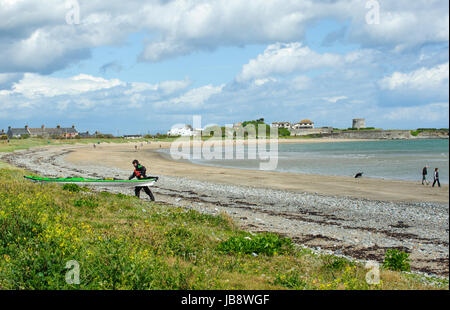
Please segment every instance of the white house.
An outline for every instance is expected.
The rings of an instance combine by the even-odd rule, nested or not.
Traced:
[[[166,133],[169,136],[195,136],[201,134],[201,129],[193,129],[192,126],[188,125],[186,125],[182,126],[174,127]]]
[[[283,128],[290,129],[291,127],[291,126],[290,122],[274,122],[271,124],[273,128]]]
[[[314,128],[314,122],[308,119],[305,119],[295,124],[291,127],[294,129],[310,129]]]

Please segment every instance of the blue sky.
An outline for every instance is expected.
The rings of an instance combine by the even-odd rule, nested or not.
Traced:
[[[247,1],[229,0],[115,1],[49,0],[44,4],[26,0],[15,1],[0,0],[0,128],[30,126],[76,125],[78,129],[119,134],[165,132],[177,123],[191,123],[193,115],[202,115],[202,124],[226,124],[263,117],[268,121],[297,121],[310,117],[318,126],[351,127],[351,118],[364,117],[369,126],[384,128],[448,127],[449,91],[448,64],[449,10],[447,1],[356,1],[253,0]],[[367,15],[375,12],[379,17],[379,23],[368,22]],[[67,23],[67,15],[78,12],[79,20]],[[374,3],[379,5],[379,10],[373,11]]]

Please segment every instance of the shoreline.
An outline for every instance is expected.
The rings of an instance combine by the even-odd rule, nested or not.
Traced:
[[[155,153],[161,155],[162,159],[167,159],[165,160],[171,161],[191,164],[206,167],[220,168],[231,169],[245,170],[254,171],[261,171],[260,169],[254,168],[242,168],[244,167],[237,168],[229,166],[223,166],[219,165],[198,163],[183,159],[178,160],[172,159],[168,153],[163,152],[159,150],[151,150]],[[340,177],[353,178],[352,176],[335,174],[308,173],[303,172],[289,171],[283,171],[273,170],[274,172],[285,173],[300,175],[307,176]],[[365,179],[376,181],[391,181],[408,182],[412,184],[417,184],[417,181],[413,180],[396,178],[391,178],[371,176],[364,176],[364,180]],[[449,187],[450,183],[444,181],[440,181],[441,185],[445,186],[445,185]],[[432,180],[429,180],[430,184],[432,183]]]
[[[400,180],[369,178],[356,179],[350,176],[335,176],[259,170],[230,168],[202,165],[186,161],[176,161],[169,158],[157,150],[170,147],[170,142],[154,143],[140,147],[137,152],[133,149],[135,144],[125,145],[103,145],[94,149],[90,147],[78,147],[70,154],[65,159],[74,164],[100,164],[117,168],[129,170],[131,161],[136,158],[143,163],[151,174],[178,177],[185,177],[195,180],[234,185],[238,185],[298,192],[304,192],[335,196],[384,201],[413,202],[435,202],[448,204],[449,198],[449,184],[442,184],[441,188],[424,186],[419,182]]]
[[[208,167],[216,173],[208,173],[205,167],[192,164],[182,164],[159,158],[161,154],[153,152],[134,151],[134,144],[122,145],[100,145],[95,149],[84,146],[65,146],[38,148],[1,155],[6,162],[45,176],[62,176],[77,175],[96,178],[112,177],[127,178],[131,172],[131,159],[147,154],[146,162],[151,159],[150,175],[157,175],[161,178],[152,189],[158,203],[164,203],[213,215],[227,213],[242,229],[252,232],[272,232],[291,238],[295,243],[323,254],[330,254],[363,261],[374,260],[383,263],[385,250],[395,248],[410,253],[412,271],[431,275],[448,276],[448,199],[444,201],[400,199],[397,192],[393,197],[384,192],[384,200],[370,198],[370,180],[354,183],[350,189],[357,195],[329,195],[326,190],[342,190],[336,185],[335,178],[320,178],[320,192],[306,191],[301,188],[286,188],[278,179],[279,187],[255,182],[255,171],[236,171],[237,175],[228,176],[220,173],[231,173],[232,169],[219,169]],[[96,188],[98,190],[133,195],[133,189]],[[387,182],[390,187],[401,186],[409,182]],[[448,187],[440,192],[448,198]],[[150,150],[158,150],[160,145],[153,145]],[[219,182],[225,175],[227,182]],[[281,180],[286,179],[287,174],[282,174]]]

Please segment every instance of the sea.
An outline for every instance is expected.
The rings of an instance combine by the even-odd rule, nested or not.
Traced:
[[[273,171],[309,174],[344,176],[353,176],[357,173],[362,172],[364,177],[396,180],[421,181],[423,166],[429,166],[427,179],[432,180],[434,168],[439,168],[440,180],[443,184],[449,184],[449,139],[419,139],[417,140],[386,140],[310,143],[292,143],[278,144],[278,162]],[[248,159],[249,148],[245,146],[241,155],[243,159],[225,159],[225,155],[218,159],[187,159],[191,162],[202,165],[247,169],[259,169],[261,159]],[[221,152],[231,151],[235,152],[233,158],[237,157],[236,148],[228,149]],[[163,150],[168,157],[170,150]]]

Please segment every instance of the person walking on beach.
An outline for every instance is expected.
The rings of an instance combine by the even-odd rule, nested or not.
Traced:
[[[129,177],[129,181],[130,180],[136,177],[138,179],[143,179],[147,178],[146,173],[146,168],[140,164],[138,160],[133,160],[132,165],[133,163],[134,169],[135,167],[133,174]],[[155,201],[155,199],[149,187],[147,186],[139,186],[135,187],[135,194],[139,199],[140,195],[140,191],[143,189],[145,193],[149,196],[151,201]]]
[[[427,180],[427,176],[428,170],[426,170],[430,167],[426,166],[425,166],[422,171],[422,185],[429,185],[429,181]]]
[[[437,168],[435,168],[434,175],[434,181],[432,187],[434,187],[436,183],[437,183],[439,187],[441,187],[439,179],[439,169]]]

